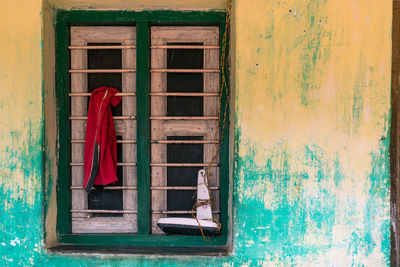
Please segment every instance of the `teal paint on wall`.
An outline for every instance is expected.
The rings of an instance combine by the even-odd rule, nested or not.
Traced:
[[[294,155],[287,152],[283,142],[264,154],[270,155],[262,166],[255,164],[254,160],[257,149],[256,145],[243,144],[252,147],[246,156],[238,159],[238,183],[236,187],[239,200],[236,207],[235,229],[241,229],[237,234],[236,252],[238,256],[247,256],[250,251],[254,258],[281,265],[314,264],[341,266],[364,266],[375,249],[381,250],[385,257],[382,263],[389,265],[390,227],[388,218],[382,222],[380,218],[386,218],[389,204],[381,201],[388,198],[389,188],[388,142],[386,140],[381,146],[380,151],[371,155],[373,165],[370,177],[370,186],[359,184],[368,190],[367,202],[362,206],[364,214],[361,223],[358,201],[356,197],[345,200],[346,206],[339,207],[340,199],[340,184],[344,176],[340,173],[338,163],[331,164],[331,159],[325,158],[325,152],[321,150],[315,145],[304,145],[303,154]],[[310,178],[307,173],[292,172],[293,167],[288,164],[290,157],[304,158],[307,166],[314,168],[316,175],[312,183],[315,190],[309,191],[306,184]],[[339,241],[335,234],[334,227],[343,227],[346,234]],[[279,158],[282,165],[277,169],[273,167],[271,162]],[[336,254],[330,255],[333,251],[337,250]],[[266,195],[270,195],[269,199],[265,199]],[[264,207],[267,202],[269,207]]]
[[[23,124],[26,126],[24,132],[10,131],[11,141],[11,145],[5,149],[2,155],[0,165],[0,198],[2,201],[2,207],[0,210],[0,261],[3,265],[18,266],[29,266],[42,261],[42,257],[39,252],[43,244],[42,197],[41,191],[42,175],[42,137],[41,133],[42,123],[33,123],[29,120]],[[19,176],[22,176],[23,182],[17,180]]]

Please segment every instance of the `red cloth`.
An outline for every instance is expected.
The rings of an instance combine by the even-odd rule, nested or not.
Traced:
[[[84,187],[88,193],[93,185],[105,185],[119,181],[116,175],[117,171],[117,149],[115,128],[111,111],[110,104],[115,107],[121,102],[121,96],[115,96],[115,94],[120,92],[117,89],[108,87],[100,87],[92,92],[90,99],[86,129],[86,134],[84,160]]]

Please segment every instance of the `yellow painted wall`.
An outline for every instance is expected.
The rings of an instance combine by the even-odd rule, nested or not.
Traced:
[[[232,175],[233,253],[226,257],[186,257],[129,256],[125,257],[52,254],[44,249],[44,210],[48,212],[46,227],[48,245],[56,240],[54,219],[56,207],[53,201],[45,200],[46,209],[43,208],[43,198],[54,198],[55,164],[57,150],[55,125],[54,68],[52,14],[53,8],[128,9],[171,9],[222,10],[226,1],[155,1],[52,0],[43,3],[39,0],[6,1],[0,11],[0,197],[3,204],[0,210],[0,264],[13,266],[124,265],[198,266],[202,265],[271,266],[308,265],[339,266],[389,266],[390,235],[389,201],[390,64],[391,58],[391,1],[367,0],[289,0],[285,1],[235,0],[232,27],[232,122],[231,133],[236,146],[231,146],[233,160]],[[42,159],[43,148],[47,152]]]
[[[312,262],[326,266],[375,265],[386,265],[388,260],[389,218],[389,151],[391,47],[391,2],[371,0],[365,1],[312,1],[308,0],[270,1],[259,0],[251,1],[238,0],[235,9],[235,27],[236,61],[235,66],[237,134],[239,164],[237,173],[238,203],[260,203],[267,217],[261,221],[267,229],[259,231],[260,241],[254,241],[254,234],[250,231],[239,237],[254,242],[253,249],[261,246],[266,249],[258,254],[271,259],[276,266],[282,263],[282,258],[268,248],[273,247],[286,255],[285,263],[295,262],[305,264]],[[297,250],[321,248],[326,246],[330,249],[318,250],[318,255],[299,255]],[[239,217],[238,227],[254,214],[249,212]],[[244,243],[243,254],[248,249]]]
[[[40,192],[41,172],[35,173],[36,162],[33,162],[31,177],[24,170],[24,162],[18,159],[21,155],[27,158],[37,156],[37,151],[30,155],[32,142],[40,141],[42,133],[42,93],[42,49],[41,28],[42,24],[41,7],[41,2],[36,0],[7,2],[0,11],[0,56],[1,60],[0,71],[0,143],[1,150],[0,157],[0,173],[2,189],[9,188],[13,192],[5,202],[6,208],[15,201],[24,199],[27,203],[33,205]]]
[[[27,266],[42,259],[38,252],[42,249],[43,240],[42,199],[42,184],[43,180],[42,163],[42,153],[43,113],[42,52],[42,39],[41,32],[42,28],[41,1],[35,0],[11,1],[3,2],[0,11],[0,128],[0,197],[1,201],[0,222],[0,266]]]

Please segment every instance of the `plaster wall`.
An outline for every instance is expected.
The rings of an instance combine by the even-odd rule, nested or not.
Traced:
[[[35,0],[26,1],[10,1],[2,4],[0,11],[0,56],[2,63],[0,67],[0,185],[0,197],[2,204],[0,210],[0,265],[25,266],[31,265],[41,259],[43,229],[42,214],[42,184],[43,180],[42,163],[43,112],[42,55],[42,39],[41,35],[42,23],[42,2]]]
[[[235,180],[235,229],[247,229],[236,233],[235,253],[245,255],[253,248],[253,257],[264,258],[267,263],[272,265],[309,264],[320,264],[324,266],[373,266],[389,264],[389,171],[391,40],[391,3],[370,1],[258,1],[250,6],[244,1],[238,1],[236,7],[236,101],[238,164]]]
[[[166,266],[221,266],[285,266],[289,265],[356,266],[389,266],[390,242],[389,179],[391,35],[391,5],[390,1],[366,0],[325,0],[251,1],[235,0],[232,27],[232,73],[234,88],[232,95],[232,129],[235,144],[231,146],[234,162],[232,202],[233,206],[232,255],[225,257],[184,257],[77,255],[53,254],[44,249],[44,210],[55,214],[55,206],[47,207],[52,194],[56,153],[54,85],[51,18],[52,8],[137,9],[159,8],[174,9],[223,9],[226,1],[146,1],[116,1],[111,8],[109,1],[52,0],[43,4],[40,0],[6,1],[0,11],[0,121],[0,198],[4,203],[0,208],[0,262],[6,266],[85,266],[149,265]],[[49,233],[55,222],[47,216],[46,228]],[[55,236],[49,236],[48,242],[55,241]]]

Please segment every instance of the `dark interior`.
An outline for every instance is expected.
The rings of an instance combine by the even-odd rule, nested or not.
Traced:
[[[167,69],[203,69],[204,53],[202,49],[167,49]],[[167,116],[203,116],[203,97],[197,97],[167,96]],[[203,92],[203,73],[167,73],[167,92]],[[169,43],[169,45],[201,45],[201,43]]]
[[[203,144],[167,144],[167,163],[203,163]],[[202,167],[167,167],[167,173],[168,177],[167,184],[169,186],[197,186],[197,178],[198,172]],[[191,210],[196,200],[196,190],[167,190],[167,209],[171,211],[178,210]],[[167,140],[203,140],[203,137],[199,136],[170,136]],[[171,215],[168,217],[191,217],[191,215]]]

